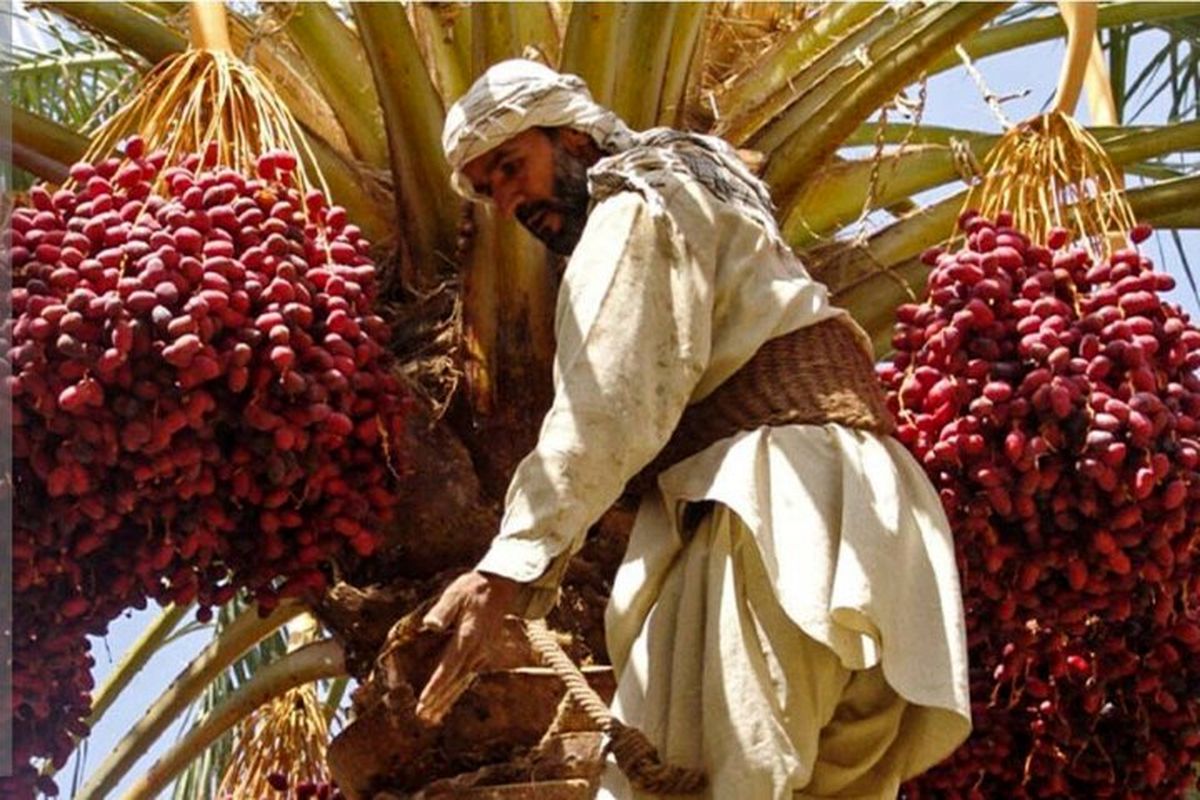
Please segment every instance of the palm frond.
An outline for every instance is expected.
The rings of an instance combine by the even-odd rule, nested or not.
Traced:
[[[1052,16],[1059,14],[1057,9],[1053,4],[1045,3],[1022,3],[1014,5],[1000,14],[988,27],[997,27],[1037,17]]]
[[[179,775],[174,785],[172,794],[173,800],[213,800],[225,769],[233,751],[233,735],[231,731],[222,735]],[[195,716],[202,716],[207,714],[234,691],[231,675],[227,672],[217,677],[206,689],[200,701],[191,708],[181,726],[181,732],[187,728]]]
[[[323,3],[306,3],[294,6],[278,14],[279,22],[286,30],[294,48],[307,65],[345,133],[348,145],[356,157],[377,169],[385,169],[388,165],[388,148],[376,88],[363,46],[350,26],[340,18],[334,9]]]
[[[1200,117],[1200,11],[1189,15],[1135,22],[1112,28],[1102,42],[1108,55],[1114,95],[1123,121],[1135,121],[1160,102],[1166,106],[1166,118],[1172,121]],[[1135,39],[1153,41],[1155,53],[1131,75],[1129,56]],[[1131,115],[1124,110],[1135,108]]]
[[[1192,292],[1193,299],[1200,304],[1200,288],[1197,284],[1196,276],[1192,269],[1182,237],[1178,229],[1171,229],[1169,233]]]
[[[848,53],[838,52],[844,48],[834,47],[826,55],[840,59],[775,121],[764,128],[750,140],[750,146],[770,153],[764,175],[785,214],[791,209],[807,176],[884,103],[890,100],[945,50],[951,50],[1004,8],[1003,4],[934,5],[918,10],[906,9],[874,18],[863,34],[866,38]]]
[[[148,63],[135,50],[125,47],[115,40],[99,35],[88,27],[54,13],[36,0],[30,0],[12,11],[13,34],[12,49],[43,54],[75,54],[102,51],[114,53],[122,58],[134,69],[143,69]]]
[[[190,720],[204,718],[253,677],[263,665],[279,658],[287,652],[287,626],[285,625],[251,648],[211,682],[200,697],[189,709],[179,731],[180,739],[190,727]],[[220,783],[232,757],[235,743],[233,730],[228,730],[216,739],[202,755],[181,772],[174,784],[172,800],[215,800]],[[219,637],[251,604],[245,596],[239,595],[218,611],[214,624],[213,638]]]
[[[193,757],[201,753],[224,733],[267,701],[279,696],[291,689],[323,679],[343,675],[346,671],[342,646],[332,638],[305,645],[264,666],[254,677],[236,690],[195,725],[165,754],[144,773],[139,775],[124,795],[131,800],[150,800],[158,795]]]
[[[0,55],[0,69],[8,83],[7,101],[16,109],[34,114],[71,130],[85,133],[97,127],[118,108],[131,91],[140,62],[127,53],[114,49],[97,39],[81,35],[78,30],[57,21],[54,17],[35,9],[23,15],[14,15],[13,23],[19,23],[23,32],[21,38]],[[25,189],[37,179],[34,174],[19,168],[15,171],[14,189]]]
[[[403,8],[381,4],[359,4],[354,7],[355,23],[382,108],[382,123],[386,132],[391,161],[397,217],[405,222],[407,229],[400,256],[402,278],[411,285],[420,284],[419,266],[429,270],[437,264],[436,253],[450,251],[457,204],[449,187],[449,168],[441,152],[440,137],[444,113],[442,100],[422,61],[416,37]]]
[[[93,772],[75,797],[95,800],[108,795],[124,778],[132,766],[166,729],[177,722],[218,676],[223,674],[249,650],[289,620],[303,612],[303,607],[293,602],[284,602],[266,618],[260,618],[255,610],[244,611],[215,639],[183,669],[164,693],[150,703],[140,719]]]
[[[77,130],[86,131],[95,127],[119,107],[131,87],[130,77],[136,73],[121,55],[100,47],[89,49],[42,54],[14,48],[0,63],[9,77],[12,103],[16,106]]]

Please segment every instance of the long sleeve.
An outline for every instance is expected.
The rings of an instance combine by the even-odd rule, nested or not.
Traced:
[[[626,482],[657,454],[670,436],[709,360],[711,339],[713,292],[712,257],[695,257],[669,213],[637,192],[622,192],[601,203],[593,211],[566,272],[558,299],[553,403],[544,420],[534,450],[519,464],[509,487],[501,530],[477,569],[531,585],[525,614],[538,617],[552,607],[568,557],[581,546],[586,531],[619,496]]]

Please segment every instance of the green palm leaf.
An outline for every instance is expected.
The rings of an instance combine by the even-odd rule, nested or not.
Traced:
[[[123,796],[124,800],[152,800],[197,754],[202,752],[243,718],[267,701],[293,688],[325,678],[331,678],[346,673],[341,646],[334,640],[328,639],[305,645],[265,665],[250,678],[231,692],[192,727],[181,740],[139,777]]]
[[[209,683],[198,700],[189,707],[180,725],[181,733],[189,728],[191,720],[207,716],[259,671],[263,665],[279,658],[287,652],[287,625],[274,631],[247,651]],[[234,743],[233,731],[227,731],[222,734],[180,773],[174,784],[173,800],[214,800],[218,786],[230,760]],[[238,617],[253,605],[240,595],[218,611],[213,626],[213,639],[219,639]]]
[[[73,131],[88,131],[101,123],[118,108],[131,90],[136,72],[127,55],[113,50],[100,41],[82,37],[55,24],[49,16],[31,15],[22,22],[39,37],[54,43],[49,50],[17,45],[0,54],[0,71],[7,81],[9,96],[3,99],[21,111],[37,115]],[[18,168],[14,188],[25,189],[35,180],[34,173]]]
[[[1127,118],[1135,121],[1153,104],[1163,97],[1168,104],[1168,119],[1175,120],[1200,117],[1200,12],[1191,15],[1150,23],[1136,23],[1111,31],[1105,42],[1112,68],[1112,81],[1119,109],[1134,108]],[[1160,45],[1157,53],[1138,72],[1132,79],[1128,80],[1128,54],[1134,37],[1143,36],[1161,39],[1164,34],[1167,38],[1166,43]]]
[[[81,799],[105,797],[120,781],[132,766],[172,723],[176,721],[207,688],[216,677],[222,674],[250,648],[271,634],[290,619],[303,612],[303,607],[296,603],[283,603],[267,618],[260,618],[255,610],[245,611],[216,639],[181,672],[166,691],[150,705],[142,717],[89,777],[76,796]]]
[[[995,135],[972,131],[921,128],[912,138],[917,141],[902,152],[890,154],[878,160],[871,158],[838,161],[828,165],[800,195],[795,205],[782,221],[784,235],[794,247],[804,247],[858,218],[870,193],[869,211],[879,209],[922,192],[960,180],[953,140],[963,143],[980,161],[1000,137]],[[1119,127],[1097,130],[1100,141],[1112,158],[1122,165],[1137,165],[1131,172],[1145,172],[1154,157],[1200,149],[1200,121],[1164,126],[1151,126],[1128,131]],[[1167,169],[1165,177],[1179,177],[1174,171]],[[901,137],[903,132],[893,132],[889,138]],[[1157,165],[1161,179],[1165,165]],[[890,135],[884,130],[885,141]],[[875,126],[867,127],[877,133]]]
[[[14,48],[0,63],[9,78],[12,102],[19,107],[39,114],[74,129],[85,129],[103,118],[103,112],[115,110],[128,90],[132,68],[120,55],[100,48],[91,51],[43,54]]]

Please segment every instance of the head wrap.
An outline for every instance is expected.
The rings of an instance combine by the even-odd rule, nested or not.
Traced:
[[[589,134],[602,150],[613,153],[627,149],[633,144],[634,134],[617,115],[594,102],[586,85],[578,76],[559,73],[534,61],[515,59],[498,63],[486,71],[448,111],[443,132],[442,145],[451,169],[453,187],[461,196],[474,200],[485,200],[477,194],[461,171],[466,164],[526,130],[537,127],[570,127]]]
[[[626,155],[609,158],[589,172],[589,192],[604,191],[602,184],[637,187],[651,197],[656,193],[642,179],[647,172],[660,168],[691,174],[721,200],[734,204],[758,220],[773,238],[780,239],[768,187],[748,170],[732,146],[718,137],[657,127],[643,132],[632,131],[616,114],[594,102],[585,83],[577,75],[561,74],[535,61],[512,59],[497,64],[486,71],[448,111],[443,132],[443,147],[452,172],[453,188],[466,199],[485,202],[462,172],[463,166],[526,130],[536,127],[569,127],[587,133],[605,153]]]

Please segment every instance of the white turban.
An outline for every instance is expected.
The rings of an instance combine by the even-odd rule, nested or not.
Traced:
[[[466,164],[526,130],[537,127],[570,127],[589,134],[602,150],[613,152],[629,149],[633,141],[633,133],[617,115],[594,102],[583,80],[574,75],[559,73],[539,63],[520,58],[499,63],[488,69],[448,111],[441,141],[451,170],[453,188],[465,198],[482,201],[461,171]]]

